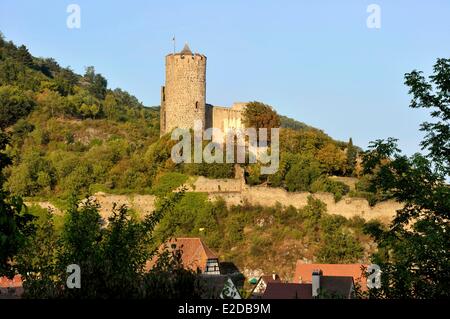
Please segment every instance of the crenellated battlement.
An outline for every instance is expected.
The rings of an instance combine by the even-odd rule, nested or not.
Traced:
[[[166,75],[165,85],[161,88],[161,135],[171,131],[175,128],[193,128],[196,120],[201,121],[205,126],[206,88],[206,56],[198,53],[192,53],[186,44],[181,52],[173,54],[168,54],[165,59]]]
[[[243,109],[246,103],[236,103],[231,107],[220,107],[206,104],[206,73],[207,57],[199,53],[192,53],[187,43],[180,52],[176,53],[167,54],[165,58],[165,67],[166,73],[165,84],[161,89],[161,95],[160,134],[162,135],[171,131],[175,128],[193,128],[195,120],[200,120],[205,128],[213,127],[225,130],[229,128],[238,128],[243,127],[241,118]]]

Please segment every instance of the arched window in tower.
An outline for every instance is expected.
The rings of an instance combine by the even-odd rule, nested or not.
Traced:
[[[195,104],[195,110],[198,111],[198,101],[196,101]]]

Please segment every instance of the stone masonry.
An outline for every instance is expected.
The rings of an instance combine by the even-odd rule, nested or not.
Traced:
[[[241,113],[245,103],[235,103],[232,108],[217,107],[212,105],[206,104],[206,63],[207,59],[205,55],[197,53],[193,53],[186,43],[182,51],[172,54],[168,54],[165,61],[166,75],[165,84],[161,89],[160,136],[170,132],[175,128],[193,128],[195,119],[201,121],[203,128],[216,127],[224,131],[229,128],[242,128]]]

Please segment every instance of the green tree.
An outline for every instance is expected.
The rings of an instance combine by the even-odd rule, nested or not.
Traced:
[[[316,199],[312,196],[308,196],[307,201],[307,205],[300,210],[300,215],[304,221],[303,225],[306,231],[311,237],[316,238],[318,237],[319,223],[323,215],[326,211],[326,204],[320,200]]]
[[[56,182],[55,172],[54,169],[49,161],[43,157],[41,153],[35,149],[27,149],[24,153],[19,164],[11,168],[10,175],[6,184],[5,185],[13,194],[21,196],[28,196],[37,194],[43,188],[48,187],[48,190],[52,189]]]
[[[298,160],[294,163],[292,165],[287,173],[285,178],[286,186],[289,191],[309,191],[312,183],[321,175],[322,171],[319,162],[312,158],[308,157],[298,157]]]
[[[110,92],[109,91],[106,95],[104,102],[104,112],[107,118],[111,120],[112,119],[116,119],[118,114],[118,104],[114,94]]]
[[[52,211],[47,211],[42,217],[33,221],[36,231],[32,235],[27,237],[25,243],[19,252],[17,259],[18,269],[22,276],[24,284],[24,298],[54,298],[58,297],[59,291],[58,287],[65,284],[63,280],[55,280],[55,275],[58,271],[57,255],[58,253],[58,239],[54,224],[53,215]]]
[[[281,124],[280,119],[278,115],[274,109],[270,106],[263,103],[254,101],[247,104],[244,110],[243,115],[243,120],[246,127],[255,128],[255,129],[264,128],[270,129],[273,128],[279,128]],[[268,137],[270,140],[270,131],[268,131]]]
[[[171,212],[165,215],[163,219],[162,219],[156,232],[159,238],[171,237],[171,235],[184,236],[193,236],[204,235],[212,237],[217,230],[217,223],[215,219],[213,205],[208,200],[207,195],[203,193],[189,192],[184,196]],[[204,229],[202,231],[198,230],[202,228]]]
[[[335,201],[339,201],[342,197],[348,193],[350,189],[349,186],[341,182],[337,181],[335,181],[325,176],[321,176],[312,183],[310,189],[311,192],[328,192],[334,194]]]
[[[70,209],[66,212],[67,216],[61,236],[57,239],[50,214],[44,219],[36,235],[28,241],[30,245],[21,252],[21,272],[26,277],[25,296],[31,298],[81,298],[85,299],[100,298],[163,298],[198,297],[200,293],[197,286],[197,277],[193,272],[183,269],[179,252],[170,254],[165,251],[154,250],[161,243],[154,238],[154,230],[163,216],[173,210],[176,205],[184,197],[184,192],[171,194],[159,200],[155,211],[141,220],[136,220],[125,206],[115,206],[105,226],[98,211],[98,204],[87,198],[78,204],[72,197]],[[79,264],[82,274],[82,289],[64,289],[67,276],[66,267],[71,264]],[[150,270],[146,269],[147,262],[156,256],[157,262]]]
[[[166,249],[159,253],[157,260],[152,270],[145,274],[143,283],[144,289],[142,297],[146,299],[199,299],[203,294],[206,288],[199,279],[196,273],[185,268],[182,262],[182,250],[173,245],[170,250]]]
[[[342,175],[345,170],[346,163],[345,154],[333,143],[331,142],[326,144],[319,150],[317,154],[317,158],[321,165],[324,171],[330,174],[335,174]]]
[[[70,68],[61,68],[54,78],[55,81],[57,86],[57,91],[63,96],[67,96],[71,94],[74,94],[74,89],[76,84],[78,84],[79,76],[74,73]]]
[[[46,89],[44,91],[38,94],[36,98],[38,105],[43,111],[52,116],[64,114],[66,107],[66,100],[57,92]]]
[[[0,129],[3,129],[15,123],[19,119],[29,114],[35,105],[34,99],[27,93],[14,86],[0,86]]]
[[[382,268],[382,289],[370,291],[375,296],[385,298],[450,298],[450,224],[449,220],[450,210],[450,188],[447,182],[450,170],[449,160],[450,126],[449,122],[450,114],[450,59],[438,59],[434,67],[434,73],[428,82],[417,70],[405,75],[405,82],[412,96],[411,108],[431,108],[431,116],[438,122],[422,124],[421,129],[427,133],[421,145],[428,155],[414,154],[411,158],[401,154],[394,139],[380,140],[371,143],[369,150],[363,157],[364,172],[374,174],[371,183],[378,189],[389,194],[404,205],[395,218],[389,230],[377,229],[372,228],[371,232],[376,239],[379,249],[372,259]]]
[[[158,196],[163,196],[169,192],[173,191],[174,190],[178,187],[180,186],[187,181],[188,177],[188,176],[185,175],[180,173],[172,172],[171,173],[167,173],[158,177],[154,184],[152,188],[152,193]]]
[[[87,66],[86,69],[84,77],[86,81],[88,81],[90,85],[89,84],[89,89],[90,93],[94,95],[96,98],[101,99],[103,100],[105,97],[107,89],[107,81],[102,75],[95,72],[95,68],[92,66]]]
[[[317,255],[320,262],[337,264],[344,263],[357,263],[363,256],[363,248],[353,235],[341,228],[335,230],[330,232],[326,232],[321,240],[321,243]]]
[[[27,46],[22,45],[17,49],[16,54],[16,59],[21,63],[28,67],[32,67],[33,65],[33,58],[26,47]]]
[[[347,167],[346,169],[346,173],[348,176],[352,176],[355,174],[357,151],[354,145],[353,144],[352,138],[350,138],[348,144],[347,143],[346,160]]]
[[[5,275],[10,276],[14,275],[14,258],[19,250],[24,244],[27,237],[32,234],[33,230],[30,223],[33,219],[32,215],[28,214],[21,198],[19,197],[11,197],[9,193],[0,187],[0,276]],[[8,139],[4,133],[0,131],[0,185],[1,187],[5,180],[2,173],[3,169],[11,163],[10,159],[3,151],[8,143]]]

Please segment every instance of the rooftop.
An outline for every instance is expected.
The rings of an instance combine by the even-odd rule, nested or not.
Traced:
[[[184,267],[194,270],[200,269],[203,273],[206,269],[207,260],[212,259],[218,259],[218,257],[210,248],[206,246],[200,238],[190,238],[182,237],[180,238],[176,238],[172,240],[165,244],[161,245],[160,250],[161,252],[166,246],[170,250],[174,249],[182,251],[181,257]],[[156,262],[155,258],[147,264],[147,268],[151,268]]]
[[[267,283],[267,287],[261,299],[312,299],[312,284],[285,283],[273,281]]]
[[[180,54],[191,54],[191,55],[193,54],[189,47],[188,43],[185,43],[184,47],[183,48],[180,52]]]
[[[182,50],[178,52],[170,53],[166,56],[182,56],[187,55],[198,56],[206,58],[206,56],[202,54],[198,53],[193,53],[189,46],[186,42]]]
[[[272,281],[267,283],[266,289],[261,299],[313,299],[312,292],[312,283],[284,283],[276,281]],[[320,289],[322,298],[340,298],[347,299],[353,297],[353,278],[349,276],[320,276]]]
[[[311,283],[312,272],[315,270],[321,270],[323,275],[326,276],[352,277],[355,283],[361,284],[362,291],[367,289],[366,283],[365,274],[363,269],[367,269],[367,265],[361,264],[308,264],[301,261],[297,261],[293,282],[298,283]]]

